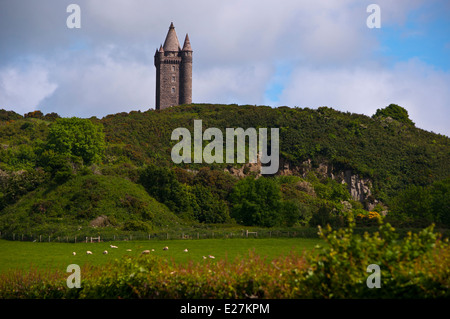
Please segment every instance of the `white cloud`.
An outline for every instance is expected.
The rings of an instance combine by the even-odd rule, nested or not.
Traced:
[[[251,64],[252,65],[241,66],[217,67],[208,69],[194,73],[193,80],[195,85],[193,88],[193,99],[198,103],[204,102],[205,103],[232,104],[259,104],[263,103],[263,95],[267,81],[269,80],[273,71],[270,66],[265,65]]]
[[[16,66],[12,66],[6,67],[0,70],[0,108],[8,109],[12,109],[21,114],[39,109],[39,106],[42,100],[54,93],[58,86],[57,84],[49,80],[49,72],[47,68],[39,65],[31,65],[25,68],[20,68]]]
[[[328,106],[339,110],[370,115],[374,114],[377,108],[382,108],[392,103],[400,105],[407,109],[411,118],[418,127],[431,131],[449,134],[448,127],[448,116],[450,96],[448,85],[450,81],[450,73],[440,71],[415,59],[406,62],[398,63],[391,69],[370,66],[366,68],[359,67],[349,68],[330,68],[314,69],[306,67],[299,67],[294,70],[288,85],[281,95],[279,105],[285,105],[316,108],[320,106]]]
[[[38,105],[46,112],[53,111],[66,116],[98,116],[135,109],[143,110],[154,107],[155,71],[153,64],[154,50],[164,41],[170,22],[174,22],[181,43],[188,32],[194,51],[193,98],[194,103],[220,103],[263,104],[277,99],[277,93],[284,88],[276,104],[316,107],[324,105],[339,109],[371,115],[376,109],[395,102],[406,108],[419,127],[449,134],[445,120],[449,115],[448,100],[449,76],[417,61],[387,67],[382,45],[376,37],[386,27],[404,27],[413,11],[426,6],[426,0],[377,0],[381,8],[382,29],[376,30],[368,29],[366,7],[374,1],[367,0],[314,1],[304,0],[245,0],[214,1],[210,0],[144,0],[78,1],[82,14],[82,29],[70,30],[65,27],[66,2],[56,5],[51,0],[43,0],[44,5],[35,5],[32,0],[25,11],[22,4],[8,4],[8,10],[0,12],[0,40],[5,43],[6,53],[0,52],[1,83],[9,83],[8,96],[4,85],[0,89],[0,102],[20,111],[25,104],[32,108]],[[53,67],[24,69],[8,68],[23,56],[37,57]],[[28,83],[26,94],[22,94],[24,83]],[[267,93],[275,87],[273,97]],[[449,6],[440,0],[441,6]]]
[[[112,46],[97,48],[93,56],[83,56],[73,64],[66,64],[54,71],[54,76],[61,85],[61,89],[46,100],[43,109],[47,112],[55,112],[64,116],[77,116],[84,117],[97,116],[101,117],[109,114],[134,110],[146,110],[154,106],[155,83],[154,70],[148,65],[135,60],[122,58],[123,52]]]

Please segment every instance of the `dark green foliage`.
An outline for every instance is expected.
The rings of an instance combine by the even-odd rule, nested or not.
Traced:
[[[398,122],[410,125],[414,125],[414,124],[409,118],[407,110],[395,104],[390,104],[389,106],[383,109],[377,109],[377,110],[373,117],[375,118],[378,117],[390,117]]]
[[[0,121],[5,121],[18,120],[23,118],[20,114],[16,113],[13,111],[9,111],[2,109],[0,109]]]
[[[450,178],[433,183],[432,185],[426,186],[420,186],[412,185],[402,191],[394,198],[390,204],[392,219],[417,224],[420,226],[435,222],[446,227],[450,227]]]
[[[236,221],[245,225],[254,225],[270,227],[282,224],[280,212],[282,204],[281,199],[281,193],[278,185],[274,179],[262,177],[258,179],[251,177],[247,177],[238,182],[233,189],[231,194],[232,216]],[[292,208],[292,207],[287,207],[284,209]]]
[[[230,169],[229,164],[181,164],[174,167],[170,157],[171,149],[176,142],[169,138],[176,127],[186,127],[193,133],[193,119],[203,120],[203,128],[216,127],[224,132],[227,127],[280,128],[281,165],[287,162],[292,170],[301,173],[317,170],[323,164],[332,169],[335,176],[348,170],[353,174],[372,181],[372,198],[395,206],[393,199],[410,186],[419,186],[423,189],[450,176],[450,141],[448,137],[419,129],[409,124],[407,112],[401,107],[392,105],[378,112],[373,118],[358,114],[338,112],[326,106],[317,109],[301,108],[201,104],[179,106],[160,111],[134,112],[109,115],[102,119],[58,119],[57,114],[29,113],[26,118],[10,111],[0,110],[0,174],[11,174],[22,170],[31,171],[42,168],[47,174],[41,183],[23,191],[14,201],[39,186],[46,188],[55,183],[62,185],[79,176],[91,173],[126,178],[136,183],[140,179],[145,188],[174,212],[191,220],[218,221],[227,214],[219,208],[224,201],[232,213],[232,203],[230,195],[238,179],[223,170]],[[257,215],[264,212],[271,217],[254,219],[260,224],[299,225],[317,224],[319,220],[338,226],[350,211],[362,208],[360,203],[352,202],[346,186],[322,175],[311,174],[295,182],[277,182],[281,199],[269,201],[263,205],[254,200],[243,203]],[[411,212],[396,220],[407,225],[415,219],[424,225],[432,221],[442,225],[448,225],[447,192],[435,188],[432,201],[424,200],[432,206],[415,205]],[[165,170],[156,182],[140,174],[151,164]],[[10,197],[3,188],[1,196],[6,206],[5,198]],[[326,214],[324,210],[314,217],[324,205],[329,208]],[[213,205],[205,205],[205,198],[214,201]],[[102,126],[105,138],[103,145],[101,135]],[[204,190],[206,195],[201,195],[200,189]],[[234,168],[242,168],[235,163]]]
[[[48,177],[42,169],[35,170],[31,169],[33,170],[21,171],[8,174],[0,175],[0,210],[11,204],[15,203],[20,197],[33,190],[46,181]]]
[[[169,209],[178,214],[185,213],[190,210],[190,203],[188,191],[185,185],[181,184],[177,179],[174,171],[166,167],[159,167],[155,165],[150,165],[142,171],[138,182],[143,185],[149,194],[168,207]]]
[[[192,181],[192,184],[198,184],[210,188],[211,191],[216,194],[222,199],[227,199],[228,195],[231,191],[234,185],[238,179],[230,174],[217,169],[215,170],[208,167],[202,167],[195,176]]]
[[[194,196],[193,200],[194,202],[193,208],[194,212],[194,216],[197,221],[205,223],[222,223],[229,222],[230,220],[229,212],[227,204],[224,200],[220,199],[219,196],[211,192],[209,188],[199,185],[195,185],[192,189],[192,193]]]

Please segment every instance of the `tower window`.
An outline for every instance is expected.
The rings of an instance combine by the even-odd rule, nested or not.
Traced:
[[[176,71],[176,67],[174,66],[172,66],[172,71],[175,72]]]
[[[172,82],[176,82],[176,77],[174,76],[172,76]]]
[[[171,90],[172,93],[175,93],[175,87],[172,87]]]

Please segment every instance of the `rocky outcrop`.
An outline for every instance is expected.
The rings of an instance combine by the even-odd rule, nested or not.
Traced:
[[[368,199],[369,196],[372,195],[371,191],[372,183],[369,179],[365,178],[361,178],[360,176],[355,174],[350,170],[343,171],[345,172],[340,172],[336,175],[330,177],[342,183],[346,183],[350,193],[353,200],[363,202]]]
[[[280,163],[277,175],[295,175],[305,178],[309,172],[314,171],[320,176],[325,177],[329,177],[342,184],[346,184],[353,200],[364,203],[367,209],[372,209],[378,202],[372,197],[372,182],[370,179],[362,177],[350,170],[338,171],[330,164],[326,163],[320,163],[317,167],[313,167],[311,159],[305,161],[300,165],[293,165],[288,161],[280,157]],[[238,177],[244,177],[251,174],[255,175],[259,178],[261,169],[261,164],[259,161],[256,163],[248,163],[239,168],[230,166],[224,170]]]
[[[94,219],[95,220],[90,221],[89,226],[94,227],[106,227],[110,225],[111,224],[107,216],[103,215],[101,215]]]

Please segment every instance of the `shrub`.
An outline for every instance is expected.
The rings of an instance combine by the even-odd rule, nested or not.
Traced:
[[[399,240],[398,235],[390,224],[380,221],[379,231],[370,235],[366,232],[361,236],[353,233],[354,224],[351,220],[348,228],[342,228],[337,231],[328,226],[323,229],[319,227],[319,235],[329,245],[317,255],[309,255],[310,269],[303,274],[303,280],[305,296],[313,298],[422,298],[449,297],[450,293],[448,289],[450,270],[447,266],[443,271],[442,266],[450,261],[450,253],[448,240],[444,242],[440,241],[437,234],[433,232],[433,225],[415,234],[409,232],[405,238]],[[368,276],[367,267],[372,264],[379,265],[381,270],[381,289],[369,289],[365,283]],[[425,265],[432,266],[428,269]]]
[[[266,178],[262,177],[258,179],[254,179],[253,177],[247,177],[238,182],[233,189],[231,195],[232,213],[232,217],[236,219],[239,223],[246,225],[255,225],[269,227],[275,226],[281,224],[281,215],[278,210],[281,208],[281,191],[276,181],[270,178]]]

